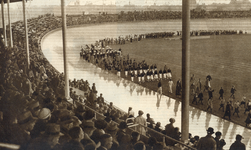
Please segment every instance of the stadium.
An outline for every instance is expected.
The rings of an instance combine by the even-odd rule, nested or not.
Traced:
[[[212,11],[205,13],[191,10],[190,32],[191,62],[189,80],[189,139],[182,141],[182,114],[183,110],[181,106],[183,101],[181,88],[178,88],[178,80],[182,78],[182,28],[181,11],[153,11],[131,11],[114,14],[104,13],[73,15],[59,15],[48,13],[27,19],[27,24],[21,20],[11,23],[12,32],[4,26],[2,31],[1,54],[1,101],[0,108],[1,116],[0,143],[1,149],[123,149],[203,149],[201,144],[205,135],[211,135],[216,147],[226,149],[233,148],[233,143],[241,139],[239,147],[245,144],[246,149],[250,149],[250,129],[249,125],[251,104],[249,100],[250,75],[249,66],[249,45],[250,31],[249,11]],[[67,31],[63,28],[64,20],[67,25]],[[225,92],[219,92],[222,86]],[[220,138],[215,138],[217,134],[221,134]],[[200,98],[201,92],[205,97]],[[2,1],[2,5],[8,2]]]

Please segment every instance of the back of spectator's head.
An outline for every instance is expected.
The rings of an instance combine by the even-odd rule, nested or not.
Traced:
[[[199,140],[199,136],[194,136],[194,138],[197,142]]]
[[[94,143],[90,143],[88,144],[83,148],[86,150],[96,150],[96,145]]]
[[[60,131],[60,125],[54,123],[50,123],[46,125],[45,131],[44,135],[47,136],[62,136],[63,135]]]
[[[49,104],[45,106],[45,107],[49,109],[50,109],[51,113],[55,112],[53,111],[57,109],[57,106],[52,103]]]
[[[76,126],[80,126],[82,123],[77,116],[72,116],[73,122],[73,126],[75,127]]]
[[[83,105],[79,105],[75,110],[77,112],[81,113],[85,112],[85,109]]]
[[[56,100],[57,103],[61,103],[62,102],[62,98],[60,97],[59,96]]]
[[[214,134],[217,136],[215,137],[220,136],[223,134],[219,131],[218,131]]]
[[[161,125],[160,121],[159,123],[158,121],[156,124],[156,127],[160,127]]]
[[[83,146],[80,142],[72,140],[68,142],[63,145],[62,150],[84,150],[84,147]]]
[[[162,150],[164,147],[162,143],[158,142],[153,146],[153,149],[151,150]]]
[[[94,126],[98,129],[105,129],[107,125],[107,122],[104,120],[99,119],[94,122]]]
[[[126,122],[124,121],[120,122],[120,123],[118,127],[120,129],[126,129],[128,127]]]
[[[139,110],[138,113],[139,116],[143,115],[145,113],[141,110]]]
[[[148,119],[150,116],[150,114],[148,113],[146,115]]]
[[[149,137],[148,142],[149,145],[152,146],[156,144],[157,142],[156,138],[154,137]]]
[[[32,112],[33,116],[37,116],[40,109],[40,105],[38,101],[32,100],[28,103],[28,110],[30,110]]]
[[[33,128],[37,119],[38,118],[33,117],[31,112],[30,111],[26,111],[22,113],[18,116],[17,120],[18,118],[18,124],[23,126],[29,130],[31,131]],[[33,126],[30,126],[31,125]]]
[[[238,141],[242,141],[240,140],[245,139],[239,134],[236,135],[236,140]]]
[[[94,124],[94,122],[82,122],[82,126],[81,124],[82,128],[86,129],[84,128],[88,128],[95,129]]]
[[[106,116],[106,118],[104,120],[108,123],[110,123],[112,119],[110,118],[112,117]]]
[[[207,130],[208,135],[209,134],[213,134],[214,133],[214,129],[211,127],[210,126]]]
[[[106,130],[108,133],[112,132],[116,132],[118,129],[117,124],[113,122],[112,122],[108,124],[106,128]]]
[[[92,134],[90,138],[96,143],[98,143],[100,141],[100,137],[104,134],[106,133],[102,130],[95,129]]]
[[[169,121],[170,123],[174,123],[175,121],[175,119],[174,118],[170,118]]]
[[[142,141],[138,141],[138,142],[134,144],[133,148],[135,149],[133,150],[145,150],[146,149],[145,145]]]
[[[86,110],[85,114],[84,115],[84,119],[87,120],[93,119],[95,117],[95,113],[94,112],[90,110]]]
[[[128,111],[131,111],[132,109],[132,107],[130,107],[129,106]]]
[[[138,141],[140,137],[140,136],[139,132],[135,131],[133,131],[131,135],[132,136],[132,140],[137,140]]]
[[[72,139],[77,139],[82,140],[84,137],[84,133],[81,127],[74,127],[69,130],[69,134]]]
[[[102,146],[103,146],[107,148],[108,149],[110,149],[111,148],[113,143],[112,140],[112,136],[109,134],[104,134],[100,136],[101,147]]]

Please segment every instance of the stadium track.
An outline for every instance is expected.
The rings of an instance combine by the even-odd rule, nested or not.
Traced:
[[[101,39],[105,37],[112,37],[107,34],[112,28],[110,28],[103,34],[101,34],[100,29],[97,29],[103,26],[101,25],[90,26],[85,27],[84,31],[89,31],[89,34],[81,34],[86,32],[79,31],[81,27],[73,28],[69,29],[68,32],[69,35],[73,35],[77,33],[78,33],[78,35],[74,37],[75,36],[71,36],[68,41],[69,43],[69,47],[70,51],[68,51],[69,60],[72,66],[71,70],[70,68],[71,75],[70,76],[71,79],[76,78],[85,78],[84,74],[81,75],[83,76],[77,75],[78,76],[75,75],[79,73],[72,73],[71,71],[76,70],[77,70],[75,67],[80,68],[85,66],[87,68],[93,68],[93,66],[87,64],[83,65],[83,61],[75,58],[79,58],[79,55],[80,45],[86,44],[93,43],[98,39]],[[61,38],[54,38],[57,37],[61,37],[60,34],[62,32],[54,32],[52,36],[48,34],[48,38],[45,38],[42,44],[42,49],[44,53],[44,54],[54,67],[55,67],[60,71],[62,71],[62,62],[58,63],[59,59],[55,59],[55,57],[59,58],[62,57],[62,53],[60,51],[61,49],[60,44]],[[180,25],[180,21],[172,21],[174,22],[168,24],[176,24],[172,27],[171,31],[175,31],[174,27],[175,25],[178,31],[181,27],[176,25]],[[228,138],[227,133],[228,135],[229,125],[225,125],[225,121],[222,122],[224,122],[223,126],[224,130],[228,130],[224,132],[226,137],[224,138]],[[53,38],[53,42],[57,44],[52,45],[48,44],[48,40],[52,40],[50,39]],[[158,21],[157,25],[164,25],[165,21]],[[113,36],[117,36],[121,35],[122,32],[118,32],[118,28],[117,31]],[[235,132],[244,132],[240,134],[247,132],[249,131],[245,130],[241,130],[239,131],[234,131]],[[210,125],[208,117],[208,113],[207,115],[206,124]],[[230,144],[231,139],[234,139],[232,138],[228,139],[226,139],[227,143],[228,144]],[[245,64],[238,64],[238,66],[236,67],[243,66],[244,69],[245,68]],[[237,24],[236,28],[239,29],[240,21],[238,21]],[[105,92],[106,91],[101,89],[103,88],[97,87],[101,92]],[[92,79],[88,79],[89,78],[94,78],[89,76],[90,77],[85,77],[90,81],[94,81]],[[246,138],[246,144],[249,144],[249,138]],[[109,97],[106,93],[105,97],[107,97],[108,102],[110,99]],[[134,23],[137,24],[146,24],[143,22],[137,22],[139,23]],[[99,83],[99,81],[94,80],[97,86]],[[151,33],[156,28],[151,28]],[[216,23],[222,22],[222,20],[214,20],[216,21],[220,21]],[[229,25],[229,29],[231,28],[232,30],[233,26]],[[155,119],[156,121],[159,119],[152,115]],[[243,27],[245,28],[240,28],[248,31],[247,28]],[[161,123],[163,126],[166,122],[165,121]],[[131,23],[124,23],[127,25],[133,24]],[[91,34],[97,34],[93,36],[95,37],[89,37],[93,35]],[[191,133],[196,134],[196,132],[191,131]],[[165,31],[164,27],[161,31]],[[85,35],[89,35],[86,39]],[[204,129],[204,127],[200,127],[200,129]],[[209,26],[208,25],[206,30],[208,30]],[[144,104],[139,106],[144,107]],[[203,133],[204,133],[203,130],[199,130]],[[97,36],[98,33],[101,36]],[[91,40],[87,40],[88,37]],[[48,45],[46,47],[46,41]],[[56,45],[58,47],[52,47]],[[232,131],[234,130],[234,129],[235,128],[231,129]],[[157,24],[155,22],[152,24]],[[226,149],[228,145],[225,146]],[[117,98],[121,98],[123,97],[119,97]],[[180,114],[176,114],[177,116]],[[178,125],[179,121],[177,121]],[[98,70],[95,71],[99,72]],[[204,134],[200,135],[203,136]],[[215,95],[217,95],[216,92]],[[224,24],[223,22],[222,25]],[[138,34],[140,33],[135,33]],[[112,92],[114,91],[109,91]]]

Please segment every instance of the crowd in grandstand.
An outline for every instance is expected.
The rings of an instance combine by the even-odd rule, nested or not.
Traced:
[[[0,136],[0,142],[21,145],[20,149],[36,150],[77,149],[133,149],[137,150],[144,149],[170,149],[179,143],[166,137],[161,140],[154,137],[147,138],[152,129],[174,139],[180,140],[180,133],[179,128],[173,126],[175,121],[172,117],[169,124],[162,128],[160,122],[155,123],[148,113],[146,120],[143,116],[144,112],[139,109],[137,117],[130,107],[128,114],[114,107],[112,103],[107,104],[101,94],[98,98],[95,84],[90,86],[87,80],[74,80],[70,82],[72,89],[70,95],[73,100],[73,104],[69,103],[64,97],[64,75],[55,70],[43,56],[40,45],[41,39],[45,33],[57,28],[61,27],[61,18],[49,14],[28,20],[30,49],[30,69],[26,67],[26,56],[23,44],[24,31],[22,27],[22,22],[17,22],[13,24],[14,41],[15,45],[14,48],[5,48],[1,42],[1,48],[0,55],[1,61],[0,69],[1,75],[0,90]],[[161,78],[171,79],[171,70],[166,67],[162,70],[157,70],[156,64],[148,65],[146,61],[138,62],[127,57],[123,57],[121,50],[114,51],[110,48],[102,50],[108,44],[102,44],[99,49],[95,49],[94,45],[85,47],[90,49],[89,54],[82,54],[83,57],[91,62],[102,65],[107,69],[114,68],[119,72],[123,70],[128,72],[127,76],[137,77],[139,82],[154,80],[157,81]],[[181,17],[179,12],[162,13],[157,11],[146,13],[134,12],[132,16],[128,12],[128,17],[120,16],[116,19],[117,16],[103,17],[108,14],[88,16],[88,19],[83,19],[81,23],[90,23],[101,22],[104,20],[113,21],[111,19],[119,20],[129,19],[131,21],[140,18],[144,18],[148,20],[152,18],[157,19],[174,19],[167,16]],[[150,34],[135,36],[128,36],[116,41],[131,42],[144,38],[167,37],[174,35],[171,33],[152,33]],[[190,135],[190,140],[189,145],[201,149],[206,146],[203,138]],[[225,144],[220,136],[221,132],[216,132],[215,141],[209,146],[222,148]],[[243,145],[241,142],[241,135],[236,135],[236,141],[231,147]],[[85,96],[81,97],[74,92],[73,88],[78,88],[85,92]],[[206,138],[212,140],[213,128],[208,128]],[[67,25],[74,25],[79,24],[79,20],[70,20]],[[251,106],[250,102],[243,98],[242,104]],[[226,34],[232,34],[238,33],[234,31],[226,31]],[[211,34],[204,30],[200,35]],[[135,124],[139,124],[132,129],[128,128]],[[248,115],[250,121],[251,115],[251,111]],[[147,77],[142,80],[138,77]],[[113,44],[121,44],[121,42],[116,42]],[[138,13],[140,17],[134,15]],[[134,121],[130,122],[132,117]]]

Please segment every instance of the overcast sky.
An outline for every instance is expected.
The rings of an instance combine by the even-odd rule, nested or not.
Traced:
[[[140,5],[151,5],[155,3],[158,5],[168,4],[173,5],[181,5],[182,1],[182,0],[79,0],[80,2],[80,4],[87,4],[85,3],[90,2],[93,4],[98,4],[102,5],[104,1],[105,4],[113,4],[122,5],[129,4],[129,1],[130,1],[131,4]],[[61,1],[62,0],[33,0],[31,1],[27,1],[28,5],[60,5]],[[231,1],[229,0],[196,0],[197,2],[201,4],[203,3],[207,4],[218,3],[228,3]],[[66,4],[75,4],[73,3],[77,0],[65,0]]]

